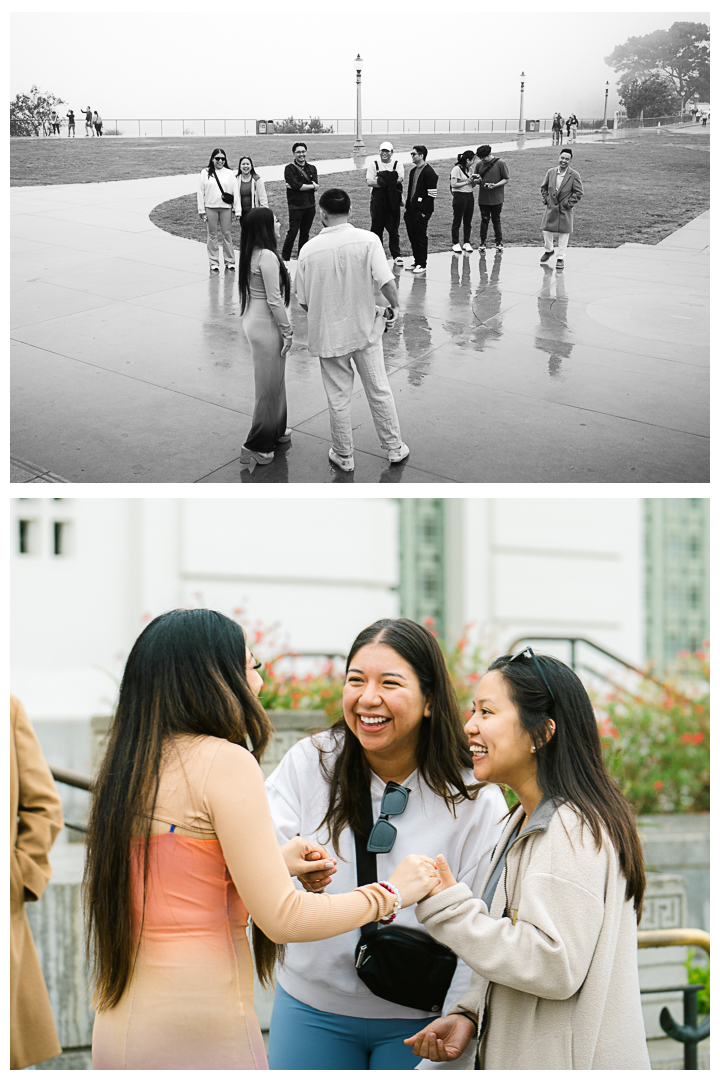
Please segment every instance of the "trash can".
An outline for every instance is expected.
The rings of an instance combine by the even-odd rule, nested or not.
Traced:
[[[539,130],[540,120],[526,120],[526,132],[535,132]]]
[[[257,120],[256,123],[256,134],[267,134],[267,122],[264,120]]]
[[[275,132],[275,128],[274,121],[267,121],[267,134],[274,134]]]

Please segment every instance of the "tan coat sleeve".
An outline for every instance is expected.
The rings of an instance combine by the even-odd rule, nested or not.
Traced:
[[[50,879],[51,871],[48,854],[63,824],[62,805],[49,768],[44,759],[40,745],[22,705],[17,699],[11,697],[11,721],[12,741],[11,752],[17,772],[17,804],[11,808],[11,815],[15,814],[15,821],[11,820],[11,838],[14,834],[14,855],[21,875],[25,901],[35,901],[42,895]]]
[[[367,885],[344,894],[335,895],[306,893],[296,890],[281,854],[272,823],[261,769],[250,753],[239,746],[223,742],[208,773],[204,798],[230,873],[245,906],[254,921],[270,939],[278,943],[319,940],[341,934],[388,915],[393,907],[393,896],[380,885]]]

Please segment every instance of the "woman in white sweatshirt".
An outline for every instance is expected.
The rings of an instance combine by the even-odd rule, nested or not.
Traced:
[[[432,1061],[454,1060],[479,1037],[477,1068],[511,1070],[645,1070],[650,1068],[640,998],[637,958],[637,925],[641,917],[645,880],[643,857],[633,811],[605,768],[596,721],[588,695],[574,671],[550,656],[537,657],[529,647],[515,656],[498,657],[477,687],[473,715],[466,725],[476,780],[506,784],[518,794],[519,804],[509,816],[485,880],[477,893],[452,875],[452,858],[436,857],[442,883],[416,909],[417,917],[438,941],[453,949],[474,971],[472,982],[444,1017],[439,1018],[407,1040],[416,1054]]]
[[[473,890],[485,876],[507,807],[499,787],[475,784],[459,708],[441,650],[429,630],[408,619],[382,619],[358,635],[348,656],[342,718],[330,729],[296,744],[265,783],[277,838],[301,835],[319,847],[323,861],[331,855],[338,871],[318,870],[299,879],[307,888],[341,892],[358,885],[355,828],[366,838],[362,801],[377,830],[381,808],[393,815],[386,844],[374,847],[377,872],[382,878],[404,853],[449,851],[461,879]],[[433,1006],[422,997],[423,1008],[397,1003],[398,993],[389,1000],[370,991],[357,973],[355,951],[361,933],[354,931],[316,945],[290,944],[279,973],[270,1034],[269,1068],[294,1070],[413,1069],[417,1061],[402,1041],[433,1015]],[[459,962],[448,990],[445,985],[434,1008],[441,1009],[444,996],[451,1003],[469,985],[470,971]],[[418,932],[414,912],[400,912],[393,927]],[[397,786],[410,790],[405,806],[385,810]],[[400,970],[396,978],[408,990]]]
[[[223,253],[226,272],[235,272],[235,255],[231,231],[231,222],[233,209],[237,218],[242,214],[236,176],[227,166],[227,154],[220,148],[215,148],[212,153],[207,167],[200,172],[197,196],[198,213],[207,224],[207,246],[211,275],[219,275],[218,240],[218,229],[222,236]]]

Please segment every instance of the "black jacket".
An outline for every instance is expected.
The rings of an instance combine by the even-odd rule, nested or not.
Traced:
[[[438,176],[432,167],[426,163],[415,180],[415,175],[419,166],[414,166],[410,171],[407,184],[407,193],[412,192],[412,197],[407,199],[406,212],[419,212],[428,217],[433,214],[437,192]]]
[[[307,163],[302,170],[293,162],[285,166],[284,177],[286,185],[288,206],[297,209],[308,209],[315,206],[315,190],[300,190],[301,186],[310,182],[317,183],[318,179],[317,169],[314,165]]]

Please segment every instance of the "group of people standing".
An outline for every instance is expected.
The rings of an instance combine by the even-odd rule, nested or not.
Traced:
[[[332,726],[295,744],[265,782],[259,764],[273,729],[257,697],[264,683],[240,626],[217,611],[186,609],[164,613],[146,626],[128,657],[105,755],[93,787],[83,894],[94,987],[94,1069],[278,1069],[324,1071],[412,1069],[419,1059],[485,1069],[649,1069],[638,979],[636,934],[646,881],[634,814],[605,769],[595,715],[583,685],[570,667],[530,649],[497,658],[476,686],[470,718],[464,722],[442,650],[428,629],[408,619],[382,619],[360,631],[348,654],[341,712]],[[265,985],[278,971],[268,1061],[252,1001],[253,965]],[[515,792],[509,811],[500,784]]]
[[[428,248],[427,229],[436,203],[438,175],[427,161],[427,147],[415,144],[405,192],[405,171],[390,142],[381,143],[379,156],[367,164],[366,181],[371,190],[371,230],[360,230],[350,223],[351,197],[339,187],[322,193],[318,204],[323,231],[312,239],[308,238],[316,212],[317,168],[308,162],[305,142],[293,144],[293,160],[284,169],[289,223],[280,249],[283,228],[269,205],[265,186],[248,155],[241,156],[236,173],[229,166],[226,152],[217,147],[199,177],[197,211],[207,224],[207,246],[211,276],[220,275],[219,250],[222,241],[225,273],[237,274],[244,331],[250,345],[256,394],[251,426],[240,452],[240,465],[251,470],[273,463],[277,447],[291,440],[292,430],[287,424],[285,365],[294,337],[289,305],[293,285],[288,264],[297,236],[299,252],[293,286],[300,306],[307,312],[309,354],[318,357],[327,400],[331,433],[329,461],[344,473],[355,469],[351,414],[354,366],[361,380],[381,446],[391,466],[408,458],[384,361],[383,334],[400,314],[397,282],[383,250],[383,236],[387,230],[392,263],[403,265],[398,238],[401,205],[414,257],[413,274],[425,274]],[[453,252],[472,251],[470,236],[476,188],[481,216],[480,253],[484,253],[490,221],[493,225],[496,250],[503,252],[501,213],[509,172],[506,162],[487,144],[460,154],[450,179],[453,202]],[[546,208],[542,224],[545,251],[540,262],[544,264],[557,253],[556,270],[562,270],[573,219],[572,209],[583,195],[581,178],[570,166],[573,150],[564,147],[556,168],[548,171],[540,192]],[[231,229],[233,212],[241,224],[240,254],[237,270]],[[458,242],[462,225],[464,246]]]
[[[99,137],[103,135],[103,122],[99,112],[88,106],[80,111],[85,118],[85,137]],[[50,134],[60,137],[62,121],[57,111],[53,109],[50,115]],[[74,109],[69,109],[66,115],[67,123],[67,137],[75,138],[76,121]]]
[[[578,119],[574,113],[569,114],[567,118],[563,119],[562,115],[558,112],[553,114],[552,125],[552,139],[553,145],[561,145],[563,141],[563,127],[565,127],[568,141],[575,142],[579,125]]]

